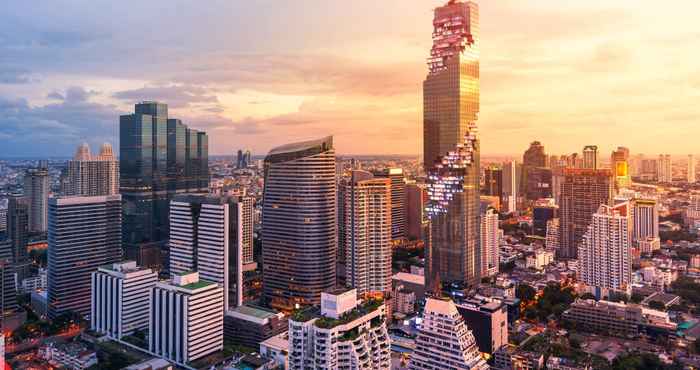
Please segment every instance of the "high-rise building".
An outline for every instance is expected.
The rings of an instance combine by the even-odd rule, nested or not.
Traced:
[[[122,256],[121,241],[121,195],[108,195],[110,196],[49,198],[48,258],[48,314],[51,320],[64,313],[75,312],[89,317],[91,309],[91,274],[101,266],[120,261]]]
[[[621,189],[627,188],[631,185],[631,181],[629,159],[629,149],[622,147],[618,147],[617,150],[613,151],[611,157],[611,168],[614,172],[616,188]]]
[[[150,298],[151,305],[149,319],[149,351],[155,355],[178,364],[183,365],[223,349],[224,291],[218,284],[199,279],[199,274],[195,272],[176,275],[168,282],[158,282],[151,291]]]
[[[309,309],[291,317],[289,323],[289,370],[322,369],[391,369],[391,359],[390,340],[386,322],[386,308],[383,301],[370,299],[362,302],[358,301],[356,289],[328,293],[322,293],[320,313],[317,309]],[[351,316],[352,320],[344,319]]]
[[[499,256],[500,246],[500,238],[498,214],[493,208],[488,208],[481,217],[480,243],[481,253],[481,270],[483,276],[492,276],[498,273],[500,260]]]
[[[125,336],[133,334],[137,330],[147,330],[149,317],[150,305],[149,299],[151,290],[155,285],[158,279],[157,274],[150,269],[137,266],[132,260],[99,267],[91,276],[91,310],[90,321],[92,330],[105,334],[114,339],[121,339]]]
[[[601,205],[611,205],[614,190],[613,185],[612,172],[607,169],[565,169],[561,192],[560,217],[560,247],[557,254],[562,258],[576,258],[578,246],[587,230],[593,214],[598,210]]]
[[[17,300],[17,289],[15,282],[14,269],[11,260],[3,258],[4,259],[0,259],[0,328],[5,329],[6,319],[14,315],[18,310],[19,306]]]
[[[7,239],[12,240],[12,260],[13,266],[18,276],[19,282],[29,274],[30,261],[27,248],[29,228],[29,219],[30,199],[27,197],[10,197],[8,200],[7,225]]]
[[[243,230],[245,226],[244,199],[238,196],[222,196],[190,195],[175,195],[170,206],[170,229],[169,252],[171,277],[192,271],[198,271],[201,279],[219,284],[224,290],[224,310],[241,305],[243,300]]]
[[[480,352],[492,355],[503,346],[508,344],[508,311],[507,306],[502,302],[497,300],[487,301],[489,300],[468,299],[461,303],[456,305],[458,311],[464,320],[466,325],[473,333]]]
[[[61,191],[64,196],[89,196],[112,195],[119,193],[119,163],[114,155],[111,144],[106,143],[102,145],[99,155],[93,157],[87,142],[79,146],[73,159],[68,161],[61,187]]]
[[[123,197],[124,241],[126,249],[137,249],[149,243],[161,243],[164,247],[168,237],[168,215],[169,203],[175,193],[207,193],[209,180],[208,163],[208,138],[206,133],[189,128],[178,119],[168,119],[168,108],[166,104],[155,102],[143,102],[135,105],[135,114],[120,116],[120,149],[119,164],[120,176],[120,192]]]
[[[403,169],[399,168],[389,168],[382,171],[375,172],[373,176],[380,178],[387,178],[391,180],[391,213],[392,235],[393,240],[406,239],[406,231],[405,198],[406,187]]]
[[[661,154],[658,159],[657,172],[657,181],[663,183],[669,183],[673,181],[672,175],[671,156],[667,154]]]
[[[544,146],[538,141],[533,141],[523,155],[521,191],[525,199],[532,201],[541,198],[551,196],[551,170],[547,168],[547,156],[545,153]]]
[[[449,1],[446,5],[435,8],[433,23],[433,43],[428,62],[429,72],[423,84],[424,106],[424,163],[428,179],[429,203],[427,209],[431,227],[426,257],[426,272],[427,286],[434,291],[440,291],[442,282],[459,281],[471,286],[479,283],[481,259],[479,254],[480,178],[480,151],[477,133],[477,124],[479,109],[479,6],[472,1],[464,2]]]
[[[392,225],[393,207],[392,180],[385,178],[375,178],[371,173],[364,171],[351,171],[351,176],[344,192],[345,227],[346,269],[346,285],[356,289],[358,294],[362,295],[377,292],[388,293],[391,289],[392,266],[391,262],[392,254]]]
[[[30,232],[39,233],[44,233],[47,231],[48,215],[49,181],[48,170],[41,168],[27,170],[24,177],[24,194],[29,200],[29,212],[28,227]]]
[[[696,182],[696,162],[695,157],[691,154],[692,155],[688,155],[687,177],[687,182],[692,184]]]
[[[301,305],[320,303],[321,292],[334,288],[336,279],[336,200],[335,157],[332,136],[321,139],[286,145],[272,149],[265,159],[265,185],[263,199],[262,222],[263,278],[264,296],[272,306],[287,309],[293,308],[297,303]]]
[[[503,175],[503,193],[502,197],[503,209],[508,213],[517,212],[519,199],[521,197],[520,192],[522,173],[522,165],[514,161],[509,161],[511,162],[504,163],[502,177]]]
[[[483,194],[490,196],[502,197],[503,191],[503,171],[500,167],[494,166],[490,166],[485,169],[484,174],[484,185]]]
[[[545,245],[545,249],[552,251],[557,251],[560,247],[560,225],[559,218],[555,218],[547,221],[547,227]]]
[[[630,202],[633,223],[632,240],[635,244],[650,239],[655,239],[659,238],[659,212],[656,200],[652,199],[634,198]]]
[[[632,211],[628,201],[614,206],[601,205],[597,212],[592,215],[592,220],[578,248],[578,280],[593,289],[598,298],[605,296],[611,291],[628,291],[632,280]]]
[[[598,147],[594,145],[589,145],[584,147],[583,152],[583,168],[588,169],[598,169],[599,167],[598,151]]]
[[[553,198],[548,198],[544,199],[540,199],[533,204],[532,229],[532,234],[541,237],[546,237],[547,233],[547,226],[549,221],[558,217],[559,208],[555,203]]]
[[[407,235],[410,240],[418,240],[423,238],[424,215],[424,211],[426,203],[427,194],[424,186],[414,183],[406,184],[406,211],[407,231]]]
[[[523,156],[523,167],[547,167],[547,156],[544,147],[539,141],[535,141],[530,144],[530,146],[525,152]]]
[[[467,370],[485,370],[490,368],[482,357],[472,332],[466,325],[462,316],[453,302],[449,301],[427,298],[422,320],[416,340],[416,347],[410,359],[409,370],[440,369]]]

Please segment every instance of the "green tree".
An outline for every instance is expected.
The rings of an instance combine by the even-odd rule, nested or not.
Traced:
[[[534,300],[536,296],[537,292],[533,287],[527,284],[522,283],[517,286],[516,291],[516,297],[520,299],[521,301],[526,302],[530,302]]]
[[[651,308],[657,310],[665,311],[666,309],[665,305],[662,302],[654,300],[655,301],[650,301],[648,305]]]

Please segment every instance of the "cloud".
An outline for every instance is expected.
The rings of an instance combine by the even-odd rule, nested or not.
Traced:
[[[156,100],[166,102],[170,107],[177,108],[187,107],[195,103],[209,103],[218,104],[218,98],[214,95],[210,93],[204,88],[196,86],[186,85],[166,85],[164,86],[147,86],[136,89],[116,92],[112,95],[113,97],[133,104],[140,101],[149,100]],[[219,105],[208,108],[210,109],[220,109]]]
[[[25,84],[33,82],[29,71],[23,68],[12,67],[8,66],[0,66],[0,84]]]

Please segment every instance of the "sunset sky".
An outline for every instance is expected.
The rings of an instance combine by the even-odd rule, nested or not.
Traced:
[[[0,156],[70,156],[79,142],[88,141],[94,147],[105,141],[117,144],[118,116],[132,111],[136,100],[158,100],[170,104],[171,115],[209,133],[212,154],[231,154],[240,148],[251,148],[255,154],[263,154],[275,145],[333,134],[339,154],[419,154],[421,150],[421,83],[427,72],[425,62],[431,43],[432,9],[444,1],[422,0],[199,0],[118,1],[110,0],[5,0],[0,21]],[[606,155],[617,145],[626,145],[635,153],[696,154],[700,125],[700,33],[697,22],[700,3],[690,0],[666,2],[642,0],[480,0],[481,46],[481,114],[479,126],[483,154],[520,154],[532,140],[540,140],[551,155],[580,151],[585,144],[597,144]]]

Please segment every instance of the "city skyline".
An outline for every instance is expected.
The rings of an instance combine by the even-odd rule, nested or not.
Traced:
[[[88,140],[93,148],[105,141],[117,146],[118,118],[137,100],[156,99],[171,105],[174,113],[193,127],[212,133],[212,154],[230,154],[247,146],[259,155],[284,142],[312,139],[314,133],[335,135],[339,154],[419,154],[421,145],[420,81],[426,69],[424,50],[430,45],[430,10],[443,2],[434,0],[410,8],[394,0],[378,4],[360,1],[350,6],[307,0],[305,6],[278,4],[217,4],[193,9],[186,3],[176,4],[153,23],[170,32],[150,32],[151,18],[134,14],[152,14],[157,4],[111,4],[113,10],[99,15],[65,0],[63,5],[77,11],[58,15],[52,13],[53,7],[33,4],[9,4],[1,17],[0,35],[3,64],[0,71],[0,136],[7,144],[0,151],[0,156],[69,156],[77,142]],[[479,121],[484,155],[521,153],[531,140],[540,140],[550,153],[567,153],[595,143],[604,156],[620,144],[630,148],[631,152],[685,154],[693,152],[691,140],[676,140],[692,129],[699,114],[693,98],[700,94],[698,74],[679,61],[692,60],[696,33],[689,6],[660,7],[624,1],[607,4],[601,0],[576,4],[547,1],[529,3],[508,1],[482,4],[482,36],[491,40],[483,49],[482,89],[484,97]],[[355,31],[354,18],[361,15],[367,25]],[[660,122],[665,128],[652,137],[647,133]],[[51,13],[51,26],[36,20]],[[112,21],[128,11],[125,23]],[[233,25],[227,20],[233,17],[244,20]],[[280,27],[285,29],[285,38],[278,37]]]

